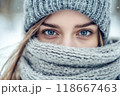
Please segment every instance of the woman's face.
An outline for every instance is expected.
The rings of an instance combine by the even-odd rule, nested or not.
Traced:
[[[43,42],[47,42],[55,44],[67,46],[72,47],[76,47],[80,48],[87,47],[91,48],[92,47],[97,47],[98,45],[98,26],[92,22],[93,21],[86,16],[76,11],[70,10],[62,10],[57,12],[56,12],[49,16],[40,27],[40,29],[38,35],[38,39]]]

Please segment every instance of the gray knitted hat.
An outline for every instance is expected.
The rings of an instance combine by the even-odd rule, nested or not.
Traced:
[[[24,6],[25,8],[24,12],[25,14],[25,18],[24,29],[26,33],[31,27],[32,26],[36,23],[40,21],[40,19],[54,12],[61,10],[68,9],[78,11],[87,16],[91,19],[92,19],[94,23],[96,23],[99,27],[103,34],[103,38],[105,43],[106,41],[109,33],[110,23],[110,6],[111,0],[25,0]]]

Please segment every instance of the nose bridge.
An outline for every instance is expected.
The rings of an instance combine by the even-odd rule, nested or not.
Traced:
[[[63,38],[62,36],[61,45],[72,47],[73,45],[74,47],[74,41],[72,35],[73,34],[66,34],[68,33],[64,34]]]

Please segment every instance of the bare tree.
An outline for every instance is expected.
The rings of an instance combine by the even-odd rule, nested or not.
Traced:
[[[0,0],[0,12],[4,14],[8,14],[9,13],[10,7],[12,0]]]
[[[117,0],[117,8],[116,6],[118,13],[119,11],[119,17],[120,15],[120,0]]]
[[[25,0],[0,0],[0,13],[1,13],[7,17],[9,19],[13,17],[12,14],[13,16],[15,12],[16,13],[22,12],[23,6],[23,1]]]

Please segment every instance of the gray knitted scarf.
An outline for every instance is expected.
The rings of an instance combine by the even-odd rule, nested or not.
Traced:
[[[30,39],[26,46],[22,55],[20,59],[19,64],[20,75],[21,79],[25,80],[114,80],[120,73],[120,41],[119,41],[116,43],[111,44],[103,46],[104,47],[90,48],[79,48],[69,47],[47,43],[40,42],[37,38],[33,37],[35,38]]]

